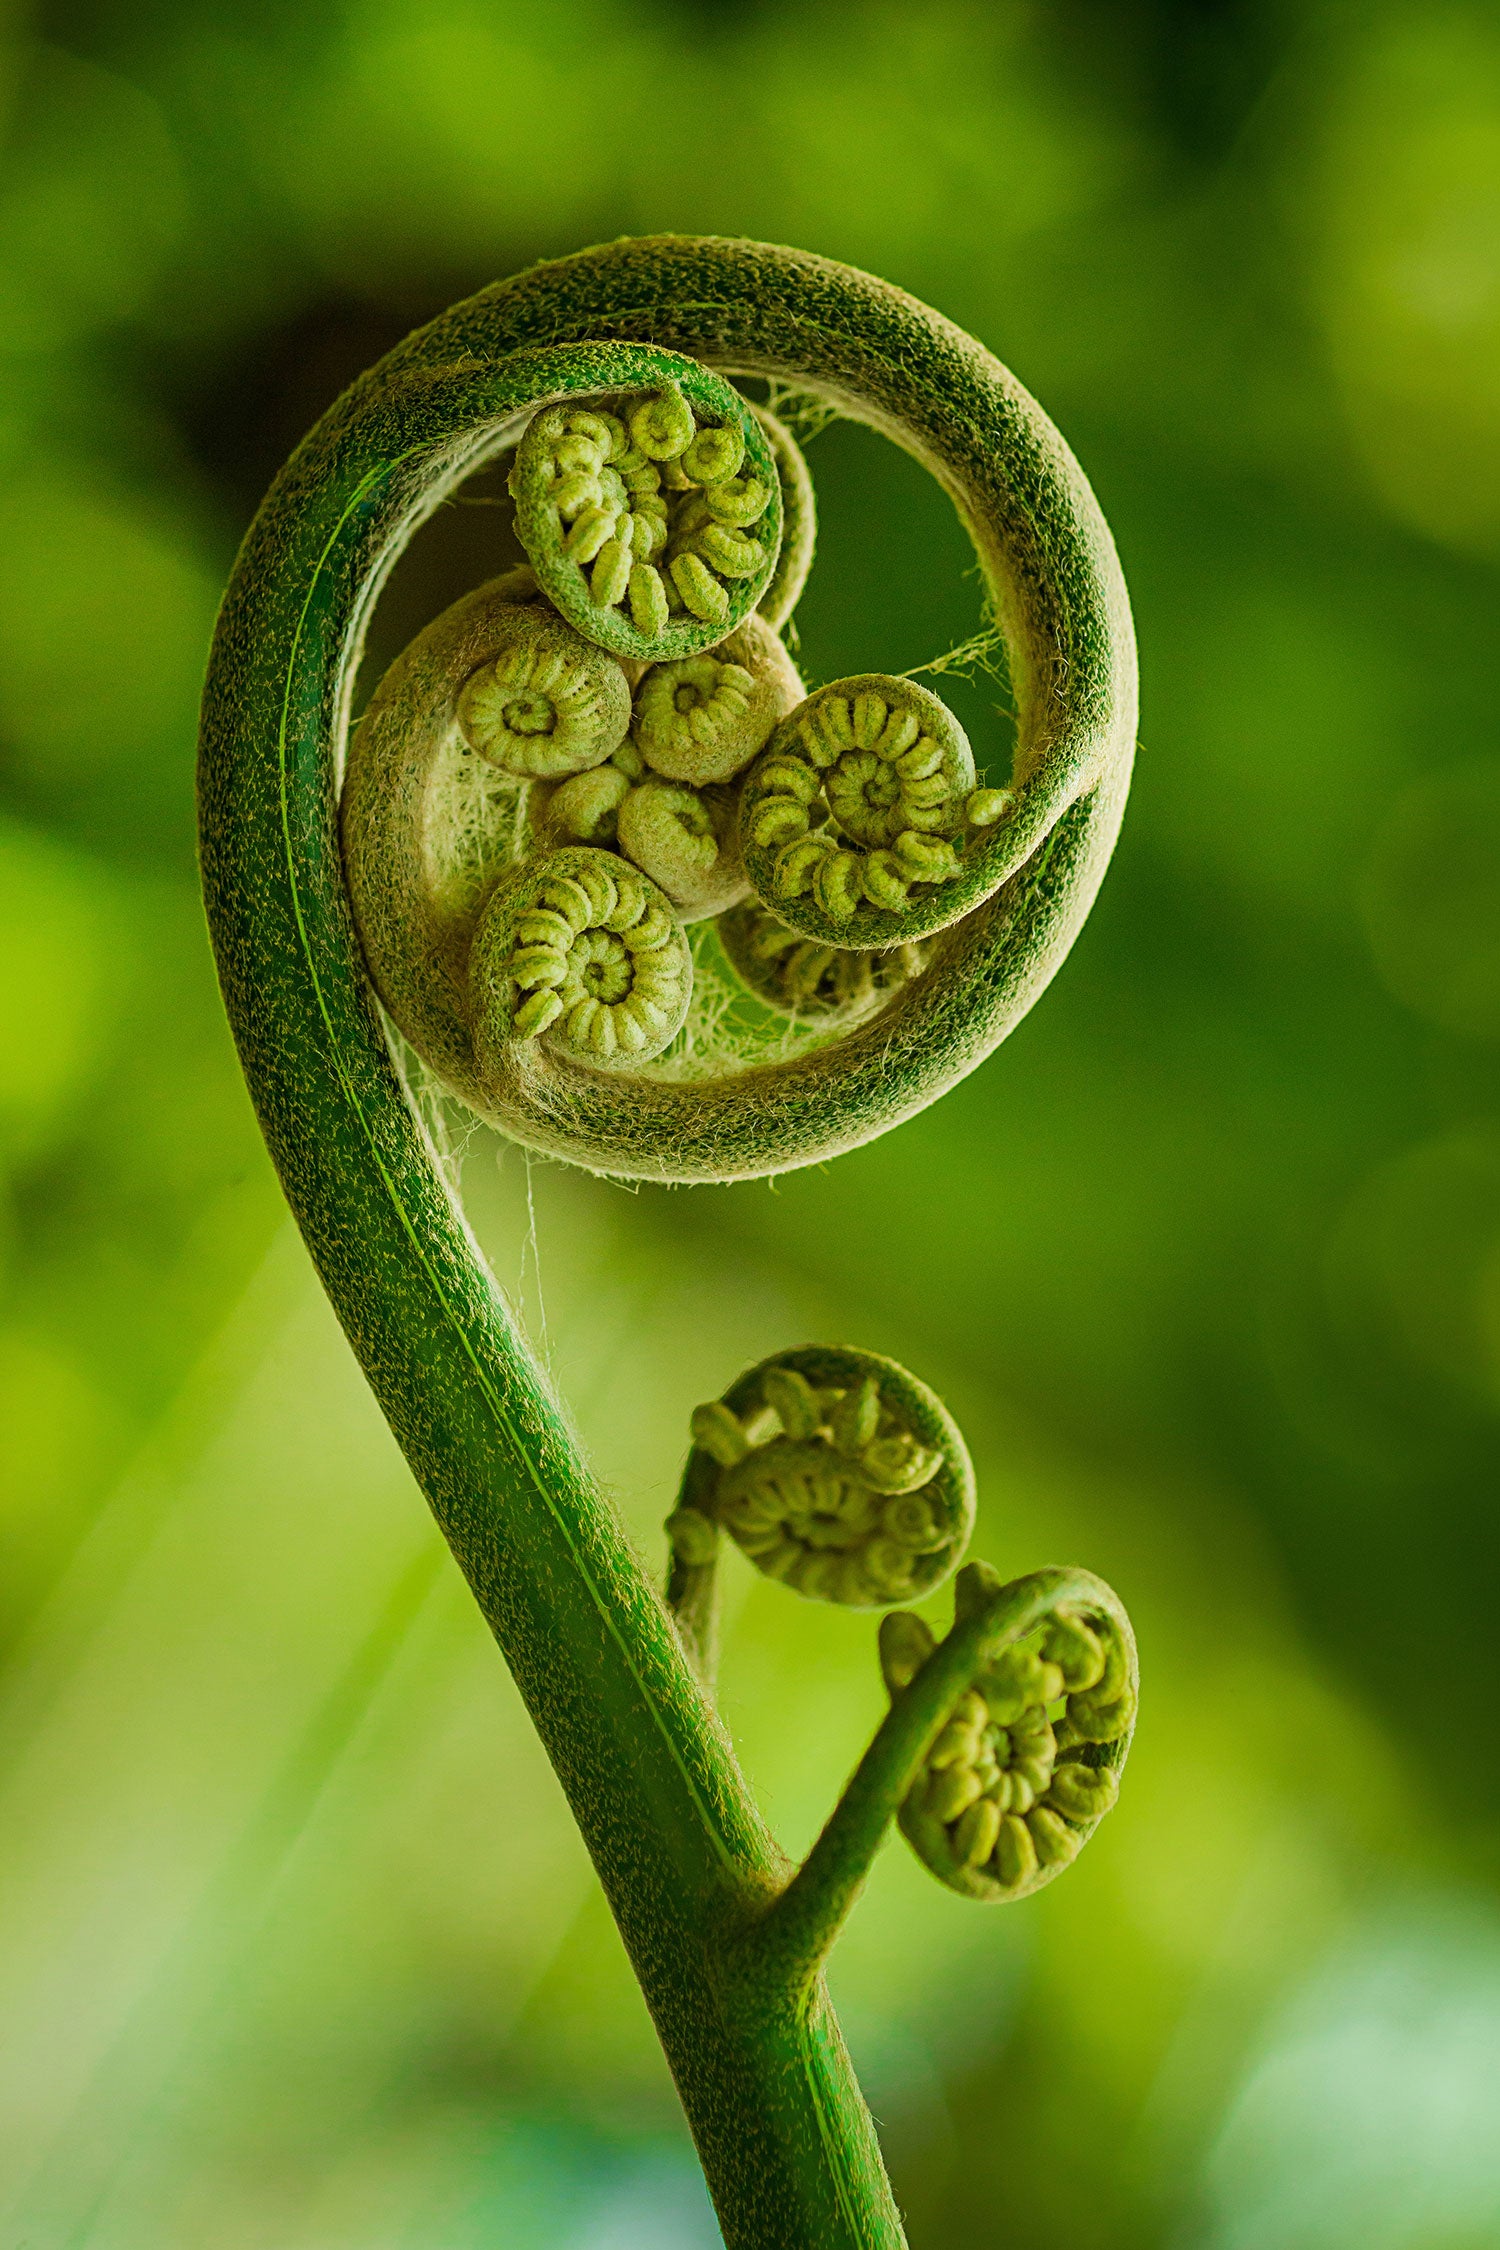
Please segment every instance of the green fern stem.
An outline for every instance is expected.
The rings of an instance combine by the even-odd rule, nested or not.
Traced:
[[[633,342],[649,382],[654,345],[727,368],[836,383],[837,367],[853,359],[869,406],[885,366],[910,390],[915,352],[939,418],[969,431],[974,456],[999,456],[976,381],[1007,402],[1007,520],[984,540],[1031,593],[1014,646],[1042,731],[1032,749],[1078,760],[1079,795],[1008,907],[1008,938],[970,937],[987,1013],[930,1032],[903,1064],[902,1113],[990,1039],[996,1005],[1014,1014],[1047,977],[1091,899],[1117,826],[1134,704],[1128,625],[1108,537],[1051,425],[977,347],[884,285],[815,259],[745,244],[667,238],[592,251],[479,295],[410,340],[336,405],[282,472],[246,541],[224,603],[207,679],[199,776],[205,897],[227,1006],[259,1117],[290,1202],[345,1331],[515,1676],[596,1864],[679,2087],[730,2250],[872,2250],[904,2240],[871,2125],[809,1949],[778,1962],[757,1936],[790,1880],[661,1600],[643,1578],[465,1224],[400,1076],[363,975],[340,868],[335,802],[353,679],[372,602],[410,534],[537,400],[536,349],[574,348],[576,387],[585,389],[590,338]],[[837,1112],[838,1074],[813,1098]],[[845,1139],[879,1129],[867,1107]]]

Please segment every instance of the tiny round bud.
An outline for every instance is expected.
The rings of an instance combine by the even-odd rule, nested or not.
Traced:
[[[680,387],[673,383],[642,400],[629,415],[629,433],[633,446],[650,461],[665,461],[680,456],[693,440],[695,428],[693,413]]]
[[[724,1467],[732,1466],[749,1452],[749,1441],[740,1422],[722,1401],[714,1400],[694,1408],[691,1419],[691,1434],[694,1445],[707,1452]]]
[[[676,1509],[666,1520],[665,1527],[674,1552],[686,1564],[698,1567],[712,1562],[717,1551],[720,1534],[717,1527],[710,1519],[691,1507],[684,1506]]]
[[[887,1687],[894,1693],[908,1686],[936,1645],[933,1634],[924,1621],[910,1612],[892,1611],[882,1618],[879,1631],[880,1658]]]

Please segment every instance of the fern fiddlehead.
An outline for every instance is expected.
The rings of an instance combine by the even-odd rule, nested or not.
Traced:
[[[1110,1589],[1095,1580],[1087,1599],[1056,1602],[1038,1636],[1010,1640],[980,1667],[927,1754],[900,1808],[900,1827],[925,1865],[951,1888],[985,1901],[1026,1897],[1068,1867],[1115,1801],[1138,1705],[1138,1667],[1129,1620]],[[929,1628],[916,1616],[898,1611],[882,1621],[879,1654],[894,1707],[937,1646]],[[971,1564],[960,1574],[956,1591],[956,1623],[985,1612],[1006,1590],[985,1564]]]
[[[973,1472],[961,1435],[936,1396],[893,1362],[846,1350],[811,1348],[777,1355],[751,1370],[721,1399],[698,1408],[679,1504],[666,1525],[675,1550],[686,1560],[707,1560],[715,1527],[723,1527],[759,1570],[808,1596],[861,1608],[921,1597],[950,1575],[973,1530]]]
[[[632,736],[644,764],[665,779],[697,785],[729,783],[742,773],[762,749],[781,718],[803,701],[803,685],[780,639],[763,618],[754,615],[714,649],[696,657],[654,667],[642,681],[636,698]]]
[[[494,1076],[505,1047],[544,1038],[564,1053],[585,1057],[598,1068],[622,1067],[662,1049],[681,1026],[692,978],[686,943],[666,896],[642,875],[610,855],[584,847],[559,851],[529,864],[492,895],[475,931],[470,980],[477,1004],[476,1048]]]
[[[1116,1801],[1135,1722],[1139,1685],[1134,1638],[1123,1605],[1105,1583],[1084,1570],[1045,1568],[1004,1584],[988,1565],[971,1562],[957,1574],[953,1628],[940,1642],[912,1612],[890,1611],[880,1624],[880,1657],[892,1705],[814,1846],[756,1931],[755,1948],[760,1974],[815,1974],[858,1897],[874,1855],[895,1820],[920,1859],[947,1887],[987,1904],[1029,1897],[1071,1865]],[[1095,1690],[1067,1688],[1097,1670]]]
[[[547,407],[532,419],[520,443],[510,481],[518,532],[543,589],[570,623],[621,655],[647,661],[682,659],[720,639],[753,609],[770,584],[781,540],[780,483],[764,430],[737,391],[700,364],[674,357],[660,386],[585,407]]]
[[[983,831],[1002,817],[1010,800],[1005,791],[977,788],[972,752],[962,727],[935,695],[911,681],[867,675],[834,683],[806,700],[780,730],[746,785],[743,813],[748,871],[759,898],[805,935],[838,945],[883,948],[931,933],[957,920],[971,902],[980,862],[961,857],[968,831]]]
[[[767,1173],[857,1144],[932,1100],[993,1048],[1046,984],[1086,914],[1119,826],[1134,727],[1133,649],[1119,568],[1086,484],[1042,413],[982,349],[898,291],[832,263],[754,244],[664,237],[585,252],[484,292],[410,339],[341,400],[280,475],[247,539],[222,610],[205,697],[199,796],[205,892],[228,1010],[270,1148],[335,1308],[509,1662],[572,1804],[660,2029],[732,2250],[899,2245],[900,2226],[818,1968],[878,1846],[979,1677],[1055,1613],[1092,1631],[1109,1604],[1085,1573],[1043,1573],[986,1596],[911,1674],[808,1861],[793,1873],[765,1831],[671,1611],[646,1583],[475,1248],[396,1061],[370,986],[442,1084],[527,1144],[624,1176],[701,1180]],[[802,947],[783,994],[815,1033],[773,1061],[691,1076],[671,1051],[690,963],[682,903],[618,848],[620,815],[636,789],[741,790],[764,745],[727,782],[681,780],[652,768],[635,739],[643,679],[789,616],[810,557],[811,486],[777,406],[790,393],[872,423],[927,463],[959,505],[1007,641],[1021,725],[1002,817],[961,833],[958,917],[919,942],[872,948],[855,917],[826,943],[749,899],[729,908],[762,942],[777,923]],[[837,1524],[837,1564],[804,1570],[804,1590],[883,1595],[957,1561],[960,1542],[928,1500],[943,1476],[875,1500],[884,1428],[860,1440],[860,1384],[800,1436],[769,1425],[747,1449],[820,1448],[783,1486],[796,1561]],[[517,517],[532,567],[470,594],[409,649],[364,714],[339,803],[354,677],[371,604],[410,534],[471,471],[515,453]],[[678,1527],[675,1569],[714,1575],[726,1539],[715,1504]],[[910,1498],[945,1543],[892,1568],[886,1506]],[[589,782],[590,830],[548,827],[552,796]],[[1075,1775],[1054,1807],[1082,1835],[1092,1801]],[[1069,1756],[1051,1711],[1056,1776],[1119,1762]],[[740,399],[726,375],[767,379],[770,410]],[[852,1386],[788,1363],[817,1395]],[[541,660],[568,649],[594,687]],[[819,951],[860,965],[830,975]]]
[[[739,846],[735,803],[723,789],[698,789],[647,779],[624,797],[617,819],[617,839],[621,853],[657,882],[684,922],[715,916],[742,898],[748,887]]]
[[[468,747],[502,770],[523,779],[553,779],[599,765],[618,748],[630,724],[630,701],[626,679],[618,664],[546,608],[518,606],[501,614],[495,652],[466,678],[455,701],[458,729]]]
[[[974,1525],[974,1475],[962,1437],[936,1396],[896,1363],[859,1351],[813,1347],[774,1355],[693,1414],[691,1448],[677,1504],[665,1524],[671,1551],[667,1597],[691,1662],[709,1680],[716,1662],[718,1569],[724,1532],[758,1569],[808,1598],[883,1610],[877,1646],[891,1711],[808,1861],[770,1912],[757,1943],[785,1967],[787,1946],[807,1974],[825,1954],[893,1817],[923,1864],[949,1888],[986,1903],[1024,1899],[1069,1867],[1116,1800],[1138,1705],[1138,1663],[1129,1619],[1113,1590],[1087,1572],[1048,1570],[1005,1584],[987,1563],[960,1564]],[[954,1629],[942,1644],[922,1617],[891,1605],[929,1595],[955,1571]]]
[[[853,950],[809,940],[756,901],[748,901],[722,916],[717,927],[724,951],[747,986],[761,998],[790,1015],[810,1019],[833,1018],[865,1012],[875,997],[920,975],[927,960],[924,947],[912,940],[884,951]]]

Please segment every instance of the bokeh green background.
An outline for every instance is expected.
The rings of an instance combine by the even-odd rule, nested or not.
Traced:
[[[1143,641],[1143,756],[1119,857],[1074,959],[1013,1041],[936,1110],[861,1153],[770,1187],[626,1193],[474,1136],[466,1160],[475,1213],[643,1550],[654,1559],[690,1407],[763,1351],[817,1336],[891,1351],[947,1394],[977,1453],[983,1553],[1007,1571],[1078,1559],[1110,1577],[1135,1613],[1148,1686],[1122,1807],[1066,1881],[1021,1909],[974,1909],[887,1851],[833,1976],[918,2250],[1009,2243],[1121,2250],[1478,2250],[1500,2238],[1500,1774],[1495,1723],[1500,1401],[1500,753],[1495,745],[1500,428],[1500,17],[1463,1],[1125,0],[989,6],[958,0],[62,0],[10,14],[0,53],[0,1289],[0,2241],[53,2250],[702,2250],[717,2240],[662,2063],[553,1780],[290,1235],[221,1024],[193,883],[194,706],[218,588],[264,483],[323,405],[418,318],[539,256],[659,226],[777,238],[873,268],[945,310],[1015,366],[1075,444],[1118,535]],[[947,506],[902,457],[839,425],[812,447],[826,529],[801,633],[811,676],[919,663],[974,629],[976,594]],[[725,1695],[752,1774],[787,1844],[808,1841],[880,1709],[868,1621],[815,1610],[737,1571]],[[495,517],[454,508],[395,590],[386,646],[485,568]],[[964,703],[982,749],[1004,737],[982,678]]]

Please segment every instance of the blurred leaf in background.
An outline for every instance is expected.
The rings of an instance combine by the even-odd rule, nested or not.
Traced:
[[[652,1568],[691,1409],[761,1353],[815,1335],[892,1352],[944,1391],[972,1439],[984,1494],[979,1550],[1009,1571],[1076,1558],[1118,1585],[1142,1633],[1148,1700],[1122,1808],[1067,1883],[1004,1915],[948,1897],[893,1845],[836,1960],[835,1987],[917,2244],[1065,2240],[1087,2250],[1477,2250],[1500,2229],[1500,1760],[1492,1733],[1500,1388],[1500,794],[1494,683],[1500,508],[1500,33],[1484,5],[1064,0],[1058,7],[775,0],[355,0],[314,12],[276,0],[64,0],[9,15],[0,53],[0,1940],[0,2212],[32,2250],[703,2249],[717,2238],[655,2042],[554,1781],[284,1224],[219,1016],[190,857],[193,712],[217,588],[265,482],[337,390],[422,317],[535,258],[658,226],[782,239],[880,271],[975,331],[1037,392],[1079,452],[1120,541],[1143,640],[1145,750],[1117,864],[1068,971],[1007,1048],[939,1108],[852,1158],[769,1186],[628,1194],[471,1135],[465,1173],[476,1218]],[[963,537],[937,488],[867,432],[835,424],[813,446],[825,535],[799,626],[809,676],[922,663],[975,629],[978,598]],[[805,1847],[880,1711],[869,1623],[812,1610],[740,1575],[723,1694],[757,1788],[789,1849]],[[453,507],[422,535],[377,616],[372,667],[502,555],[494,510]],[[1004,759],[1002,691],[984,675],[952,691],[982,758]]]

